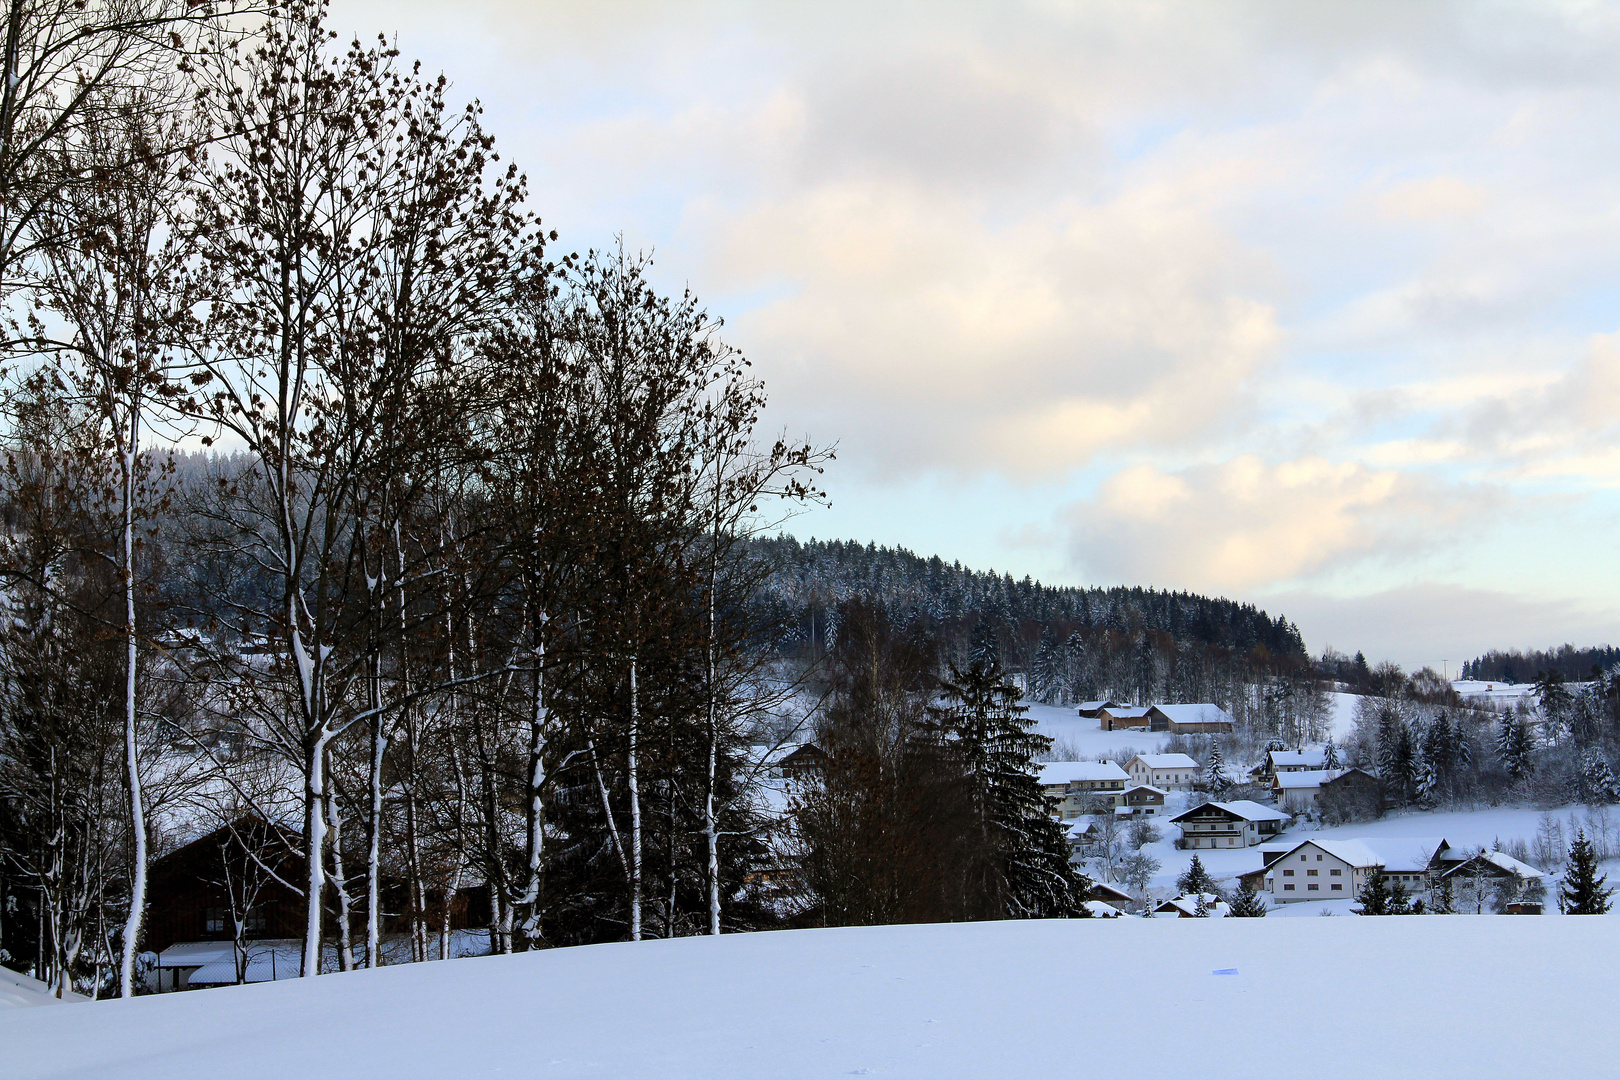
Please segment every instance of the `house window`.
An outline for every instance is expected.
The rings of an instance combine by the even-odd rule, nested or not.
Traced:
[[[262,935],[266,927],[266,921],[264,909],[258,905],[249,909],[244,920],[244,934],[249,935]]]
[[[1342,883],[1333,883],[1330,888],[1334,891],[1342,891],[1343,887]]]
[[[1330,869],[1330,876],[1337,877],[1342,876],[1342,871],[1339,869]]]
[[[1317,853],[1315,860],[1319,862],[1323,860],[1323,855]]]
[[[224,908],[211,907],[204,908],[202,922],[204,935],[222,935],[226,933],[226,912]]]
[[[1315,883],[1310,883],[1307,887],[1308,891],[1319,891],[1320,885]]]
[[[1294,891],[1296,886],[1292,883],[1286,883],[1283,887],[1284,891]]]
[[[1288,876],[1289,877],[1294,876],[1294,870],[1290,869],[1284,869],[1283,872],[1284,876]]]
[[[1303,863],[1309,860],[1308,854],[1301,854],[1300,858]]]
[[[1314,877],[1319,876],[1319,871],[1315,868],[1307,870],[1307,876]]]

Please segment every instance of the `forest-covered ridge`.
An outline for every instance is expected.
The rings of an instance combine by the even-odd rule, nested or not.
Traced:
[[[755,550],[774,566],[765,591],[774,603],[803,614],[806,623],[801,632],[813,636],[823,632],[823,625],[808,625],[852,596],[878,602],[903,621],[921,617],[943,623],[959,622],[980,615],[1014,626],[1049,627],[1060,639],[1075,631],[1106,630],[1136,634],[1152,630],[1178,641],[1194,641],[1244,653],[1260,645],[1274,655],[1305,659],[1306,647],[1299,628],[1282,615],[1274,617],[1251,603],[1141,586],[1055,586],[990,570],[979,571],[935,556],[924,557],[906,549],[850,540],[799,540],[786,534],[754,541]]]

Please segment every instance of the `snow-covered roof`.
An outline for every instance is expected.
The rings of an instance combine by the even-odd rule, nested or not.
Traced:
[[[1078,711],[1087,711],[1094,712],[1104,708],[1117,707],[1119,703],[1114,702],[1112,699],[1103,699],[1101,700],[1080,702],[1076,707]]]
[[[1287,768],[1317,770],[1324,768],[1326,761],[1326,748],[1321,747],[1290,751],[1271,751],[1267,756],[1273,768]]]
[[[1113,718],[1139,718],[1146,717],[1150,710],[1145,707],[1108,707],[1104,710]]]
[[[1124,912],[1102,901],[1092,900],[1085,901],[1084,905],[1093,917],[1102,918],[1116,918],[1123,917]]]
[[[1154,914],[1178,914],[1196,915],[1198,903],[1198,895],[1187,894],[1166,901],[1154,908]],[[1230,906],[1215,893],[1207,893],[1203,895],[1206,909],[1210,917],[1224,917],[1230,913]]]
[[[1127,789],[1124,793],[1126,795],[1136,792],[1142,791],[1154,793],[1163,796],[1167,796],[1168,792],[1164,790],[1148,784],[1137,784]]]
[[[1075,821],[1067,827],[1067,833],[1069,837],[1074,838],[1084,836],[1095,828],[1095,822],[1088,818]]]
[[[1304,789],[1320,787],[1324,783],[1340,775],[1349,770],[1305,770],[1296,772],[1278,773],[1276,779],[1276,786],[1285,789]]]
[[[1218,722],[1231,723],[1233,718],[1215,703],[1183,703],[1181,704],[1167,704],[1154,706],[1160,713],[1177,723],[1207,723]]]
[[[1166,754],[1140,754],[1132,761],[1141,761],[1150,769],[1198,769],[1198,763],[1188,755],[1180,753],[1170,753]]]
[[[1129,775],[1113,762],[1080,761],[1076,762],[1050,762],[1042,765],[1040,783],[1044,786],[1054,786],[1080,782],[1115,781],[1129,781]]]
[[[1249,800],[1235,800],[1228,802],[1213,802],[1194,807],[1172,818],[1171,821],[1179,821],[1199,811],[1211,806],[1224,810],[1244,820],[1253,821],[1288,821],[1293,815]]]
[[[1488,851],[1477,856],[1506,872],[1525,880],[1536,880],[1544,877],[1544,873],[1535,867],[1514,858],[1500,851]],[[1457,866],[1447,871],[1447,875],[1456,874],[1474,860],[1460,861]]]
[[[1112,895],[1117,898],[1129,902],[1132,898],[1129,893],[1111,884],[1101,881],[1092,883],[1091,892],[1096,893],[1104,893]]]
[[[1449,845],[1441,837],[1380,837],[1347,839],[1311,839],[1297,846],[1313,845],[1356,868],[1379,866],[1387,873],[1419,873],[1427,871],[1439,851]]]

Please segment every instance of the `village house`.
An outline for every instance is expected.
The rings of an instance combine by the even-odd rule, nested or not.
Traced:
[[[1077,716],[1084,719],[1098,719],[1102,710],[1122,707],[1124,703],[1109,699],[1094,701],[1080,702],[1077,707]]]
[[[1098,716],[1100,730],[1106,731],[1127,730],[1149,730],[1149,710],[1145,708],[1118,706],[1110,706],[1099,709]]]
[[[1398,883],[1412,899],[1427,898],[1430,883],[1454,863],[1448,843],[1442,838],[1369,838],[1336,840],[1309,839],[1283,852],[1263,850],[1264,887],[1278,903],[1339,899],[1355,899],[1374,874],[1380,875],[1391,888]]]
[[[1165,901],[1152,909],[1152,913],[1155,918],[1175,918],[1224,917],[1230,914],[1230,905],[1215,893],[1202,894],[1204,913],[1201,917],[1199,913],[1199,895],[1184,895]]]
[[[1096,882],[1086,894],[1086,901],[1104,903],[1122,912],[1127,911],[1134,905],[1135,901],[1131,895],[1111,884]]]
[[[1319,814],[1324,807],[1324,800],[1333,792],[1340,800],[1352,797],[1363,798],[1370,796],[1381,797],[1382,786],[1377,777],[1358,768],[1330,770],[1296,770],[1277,773],[1272,782],[1274,800],[1282,808],[1294,814]]]
[[[1480,898],[1489,895],[1501,901],[1501,911],[1512,914],[1540,914],[1545,890],[1542,884],[1545,876],[1539,869],[1499,851],[1486,851],[1450,864],[1435,879],[1451,881],[1455,891],[1465,894],[1470,890],[1476,890]]]
[[[1176,704],[1156,705],[1149,707],[1149,730],[1154,731],[1166,731],[1172,734],[1205,734],[1228,733],[1233,731],[1233,718],[1217,705],[1210,703]]]
[[[1095,819],[1090,818],[1082,818],[1067,824],[1066,835],[1073,860],[1082,860],[1090,856],[1092,845],[1099,840],[1102,832]]]
[[[1225,848],[1254,846],[1275,835],[1285,827],[1291,816],[1277,809],[1247,800],[1228,802],[1210,802],[1190,809],[1170,819],[1181,828],[1184,848]]]
[[[1131,777],[1114,762],[1100,761],[1096,762],[1052,762],[1043,764],[1039,781],[1045,793],[1054,801],[1053,812],[1061,820],[1073,819],[1088,812],[1088,806],[1100,798],[1108,805],[1113,805],[1129,784]]]
[[[1199,764],[1185,753],[1136,755],[1127,765],[1130,780],[1137,784],[1149,785],[1168,791],[1190,791],[1199,774]]]
[[[1296,750],[1269,751],[1264,761],[1250,772],[1251,780],[1269,787],[1280,773],[1324,770],[1328,768],[1326,747],[1319,747]]]
[[[158,955],[147,981],[149,989],[160,992],[298,977],[300,970],[305,913],[302,895],[290,885],[303,880],[305,865],[300,849],[303,840],[296,829],[245,815],[153,861],[150,868],[144,950]],[[463,935],[469,926],[489,926],[488,887],[463,888],[446,904],[443,895],[429,897],[429,924],[448,919],[447,931]],[[384,880],[383,899],[391,911],[403,910],[405,890],[398,883]],[[409,948],[398,932],[397,917],[385,920],[385,928]],[[482,944],[469,949],[458,943],[458,955],[487,950],[487,933]],[[335,940],[336,922],[329,917],[323,934]],[[334,947],[329,940],[326,949],[336,967]]]
[[[1157,816],[1163,814],[1167,792],[1154,786],[1138,784],[1131,787],[1120,793],[1117,799],[1116,812],[1132,815],[1145,816]]]
[[[803,782],[815,779],[821,775],[826,759],[826,754],[812,743],[804,743],[782,756],[776,764],[780,776],[785,779]]]

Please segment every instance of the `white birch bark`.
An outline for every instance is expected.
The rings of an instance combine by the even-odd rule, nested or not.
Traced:
[[[145,912],[148,860],[143,784],[140,770],[137,722],[137,641],[135,627],[134,533],[135,468],[139,445],[139,403],[132,395],[129,412],[127,442],[121,449],[122,493],[122,567],[126,623],[124,629],[126,649],[124,739],[132,845],[132,867],[129,909],[124,928],[119,980],[120,996],[127,998],[134,996],[134,968]]]

